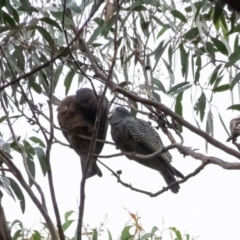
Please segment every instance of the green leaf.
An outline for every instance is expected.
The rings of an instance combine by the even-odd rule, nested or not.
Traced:
[[[215,24],[216,24],[219,19],[221,16],[223,12],[223,8],[225,4],[225,3],[221,1],[217,1],[215,5],[214,13],[213,16],[213,20]]]
[[[126,10],[134,10],[139,7],[143,7],[141,4],[142,4],[142,2],[138,0],[138,1],[133,2],[133,4]],[[145,8],[146,7],[144,7],[144,8]]]
[[[152,237],[151,233],[148,233],[144,234],[141,238],[141,240],[145,240],[152,239]]]
[[[197,114],[200,113],[200,119],[202,122],[205,114],[206,102],[206,97],[203,91],[202,93],[194,107],[194,110],[196,110]]]
[[[182,117],[183,110],[182,103],[183,92],[182,92],[180,93],[179,93],[176,99],[175,108],[175,112]],[[181,133],[182,131],[182,127],[179,123],[179,129]]]
[[[206,49],[209,54],[213,60],[214,62],[215,58],[215,51],[212,43],[211,42],[207,42],[206,45]]]
[[[238,46],[234,52],[229,56],[229,62],[225,64],[226,69],[228,67],[230,67],[240,59],[240,46]]]
[[[194,83],[197,83],[199,80],[200,76],[200,72],[202,68],[200,67],[202,67],[202,63],[201,58],[202,57],[198,56],[196,62],[197,69],[196,70],[194,81]]]
[[[43,175],[45,176],[47,171],[48,171],[48,166],[46,161],[46,157],[45,153],[42,148],[38,147],[35,147],[35,150],[40,164]]]
[[[235,110],[240,111],[240,104],[234,104],[236,105],[231,105],[231,106],[226,109],[228,110]]]
[[[235,52],[239,45],[239,39],[237,34],[234,41],[234,52]]]
[[[157,79],[153,77],[152,79],[152,83],[156,86],[157,86],[159,90],[165,93],[166,93],[166,91],[162,83],[162,82]]]
[[[62,225],[63,231],[66,231],[68,228],[69,226],[70,228],[71,224],[75,221],[73,220],[69,220],[67,221]]]
[[[183,88],[185,86],[190,84],[190,88],[192,85],[192,84],[188,82],[184,82],[177,84],[170,89],[167,93],[170,94],[176,94],[176,91]]]
[[[221,68],[222,64],[219,64],[214,70],[212,73],[212,74],[209,80],[209,85],[215,84],[214,83],[217,78],[219,69]]]
[[[6,116],[4,116],[0,118],[0,123],[2,123],[6,118]]]
[[[130,233],[130,228],[131,230],[132,226],[125,226],[121,234],[120,240],[129,240],[133,238],[131,237],[135,236]]]
[[[167,69],[169,74],[170,80],[171,85],[174,84],[175,80],[174,74],[172,68],[171,70],[171,66],[163,59],[162,59]]]
[[[211,39],[214,45],[217,49],[218,51],[227,56],[228,56],[228,51],[226,47],[223,42],[219,40],[216,38],[211,37]]]
[[[90,44],[96,40],[99,35],[103,32],[103,27],[105,26],[101,26],[97,27],[91,35],[90,39],[88,40],[88,44]],[[105,25],[107,24],[106,22]]]
[[[154,55],[155,59],[155,64],[153,68],[153,72],[155,69],[155,68],[157,65],[159,61],[159,60],[164,52],[167,46],[167,44],[164,45],[164,40],[160,42],[158,46],[153,52],[154,53],[149,54],[149,56],[150,56]]]
[[[153,95],[157,102],[161,102],[161,99],[159,94],[153,91]]]
[[[31,15],[32,11],[31,10],[31,6],[28,0],[20,0],[21,3],[24,10],[30,15]]]
[[[107,228],[108,234],[108,240],[112,240],[112,236],[109,230]]]
[[[42,88],[39,84],[34,81],[29,81],[29,85],[36,93],[41,94],[42,92]]]
[[[64,81],[65,91],[65,92],[66,97],[68,93],[72,82],[73,78],[75,74],[75,72],[71,70],[68,71],[70,72],[68,72]]]
[[[1,178],[2,184],[1,184],[3,188],[8,188],[10,185],[10,181],[8,177],[1,176]]]
[[[33,178],[35,179],[35,164],[33,160],[29,157],[27,157],[27,164],[30,172]],[[29,181],[31,186],[33,184],[30,178]]]
[[[182,116],[182,102],[183,92],[179,94],[178,95],[176,99],[175,110],[175,111],[178,115]]]
[[[145,21],[141,13],[139,11],[140,18],[140,22],[141,28],[146,38],[147,37],[149,36],[149,28],[150,22],[149,21]]]
[[[234,86],[238,83],[239,83],[240,77],[240,73],[238,73],[234,78],[232,81],[230,86],[230,90],[233,90]]]
[[[24,146],[24,148],[26,152],[29,156],[31,156],[35,155],[35,150],[34,149],[28,141],[24,140],[23,142]]]
[[[177,240],[183,240],[182,236],[180,232],[177,228],[173,227],[170,227],[169,229],[174,232],[177,238]]]
[[[220,86],[219,86],[213,89],[213,92],[222,92],[230,89],[230,84],[225,84]]]
[[[185,33],[184,37],[189,40],[191,40],[195,38],[199,35],[199,31],[197,27],[193,28],[192,28],[187,32]]]
[[[156,232],[156,231],[160,230],[155,226],[154,226],[151,231],[152,236],[154,236]]]
[[[171,44],[168,49],[168,58],[170,66],[172,67],[172,62],[173,50]]]
[[[62,73],[63,68],[63,64],[62,64],[57,67],[53,76],[53,82],[54,80],[53,88],[53,92],[54,94],[57,85],[60,78],[60,76]]]
[[[14,29],[18,28],[17,27],[13,27],[9,25],[5,26],[0,26],[0,33],[2,33],[9,30]]]
[[[180,12],[176,10],[172,10],[171,13],[173,16],[181,20],[181,21],[186,23],[187,21],[187,20],[184,15]]]
[[[206,128],[206,132],[212,136],[214,135],[214,131],[213,116],[211,110],[209,110],[207,117]]]
[[[86,7],[94,2],[94,0],[90,0],[88,1],[81,1],[81,5],[79,7],[82,12]]]
[[[41,236],[39,232],[35,230],[34,231],[34,235],[33,233],[32,238],[29,239],[32,239],[33,237],[33,240],[41,240]]]
[[[181,44],[179,45],[180,51],[180,56],[182,68],[181,71],[182,69],[182,74],[183,78],[185,75],[185,73],[187,77],[188,64],[189,60],[188,62],[188,56],[189,56],[185,50],[183,44]]]
[[[43,37],[48,43],[51,47],[53,46],[54,42],[51,36],[47,30],[42,27],[38,26],[33,27],[36,28]]]
[[[25,199],[21,189],[15,181],[16,180],[11,179],[13,178],[7,177],[9,178],[11,183],[10,184],[11,188],[18,199],[19,201],[22,212],[23,214],[25,211]]]
[[[66,8],[68,8],[73,11],[79,14],[83,13],[82,12],[80,6],[79,8],[75,1],[66,1]]]
[[[12,240],[16,240],[20,238],[22,231],[22,229],[20,229],[15,232],[13,237]]]
[[[156,7],[160,7],[160,4],[158,0],[141,0],[143,4],[150,5]]]
[[[19,24],[19,17],[18,13],[11,5],[10,3],[10,6],[12,10],[12,15],[15,21]]]
[[[96,229],[93,229],[92,238],[91,240],[98,240],[98,233]]]
[[[39,19],[39,20],[46,23],[55,27],[62,32],[62,29],[58,23],[50,18],[46,17],[42,18]]]
[[[158,24],[164,28],[170,28],[170,25],[163,22],[158,18],[154,16],[151,17],[158,23]]]
[[[46,147],[42,140],[34,136],[29,138],[29,139],[35,143],[39,144],[41,147],[45,148]]]
[[[163,27],[160,31],[157,36],[157,40],[160,36],[162,36],[163,33],[167,31],[165,30],[169,30],[167,29],[169,28]]]
[[[8,14],[4,11],[2,10],[0,10],[2,14],[2,18],[4,22],[4,23],[8,23],[10,26],[15,27],[16,25],[14,19]]]

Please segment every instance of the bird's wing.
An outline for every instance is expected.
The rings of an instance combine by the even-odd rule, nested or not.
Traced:
[[[87,121],[93,125],[94,126],[97,113],[98,98],[95,95],[94,91],[90,89],[86,88],[81,88],[83,89],[78,90],[76,94],[76,100],[78,109],[79,109]],[[102,112],[100,120],[98,132],[97,139],[105,140],[108,126],[108,121],[109,103],[106,97],[105,96],[103,103],[101,107],[101,112]],[[96,145],[95,153],[98,154],[102,151],[104,144],[105,143],[97,142]],[[101,95],[98,96],[101,97]]]
[[[73,133],[74,135],[78,134],[89,135],[93,130],[92,124],[88,122],[77,107],[75,100],[75,96],[70,96],[61,101],[57,109],[58,113],[58,120],[60,127],[66,130],[67,131],[62,131],[63,134],[68,141],[70,141],[70,135],[72,139],[72,135]],[[72,134],[67,134],[69,133],[67,132],[72,133]]]
[[[142,146],[147,148],[151,153],[161,150],[164,146],[162,141],[159,135],[153,127],[147,122],[141,119],[135,118],[129,118],[128,121],[127,125],[129,126],[128,129],[129,133],[130,133],[134,140],[142,144]],[[172,158],[171,154],[167,151],[161,154],[161,156],[167,161],[171,162]]]
[[[105,98],[102,105],[102,111],[100,121],[99,127],[98,134],[97,138],[100,139],[105,140],[107,132],[108,126],[108,119],[109,107],[109,103],[106,97]],[[101,152],[104,145],[104,143],[97,143],[96,146],[96,154],[102,153]]]

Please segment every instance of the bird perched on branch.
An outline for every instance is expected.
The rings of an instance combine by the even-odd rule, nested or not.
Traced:
[[[94,92],[94,91],[88,88],[82,88],[76,91],[76,95],[66,97],[66,98],[61,101],[57,109],[58,113],[58,121],[61,128],[63,129],[62,132],[65,137],[71,146],[80,157],[81,160],[82,174],[85,168],[89,151],[91,140],[85,139],[78,136],[79,135],[83,135],[87,137],[91,138],[94,131],[94,126],[96,118],[98,102],[101,96],[100,93],[97,97]],[[101,108],[101,114],[99,128],[97,136],[97,139],[105,140],[108,126],[108,122],[109,102],[105,96]],[[97,175],[101,177],[102,173],[96,163],[97,157],[93,156],[87,173],[86,178],[89,178],[97,174]],[[96,142],[95,149],[92,153],[99,155],[103,149],[104,143],[100,142]]]
[[[162,149],[163,148],[163,144],[160,137],[153,127],[147,122],[141,119],[139,119],[131,115],[129,111],[122,107],[116,107],[109,115],[109,122],[111,126],[111,134],[117,148],[123,151],[135,153],[145,155],[151,154]],[[153,169],[159,171],[168,185],[176,181],[176,179],[174,176],[182,178],[184,177],[181,173],[170,164],[171,158],[171,154],[167,151],[151,159],[140,159],[133,155],[132,159],[141,164],[145,166]],[[173,193],[177,193],[180,187],[179,184],[175,184],[170,188]]]

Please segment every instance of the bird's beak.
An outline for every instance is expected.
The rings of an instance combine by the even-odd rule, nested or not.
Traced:
[[[111,110],[108,115],[108,119],[110,119],[115,112],[115,108]]]

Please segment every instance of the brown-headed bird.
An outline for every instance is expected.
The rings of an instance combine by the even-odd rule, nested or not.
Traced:
[[[129,111],[122,107],[116,107],[109,115],[109,122],[111,126],[111,134],[117,148],[123,151],[137,153],[137,154],[148,155],[160,150],[164,147],[162,141],[160,137],[153,127],[147,122],[141,119],[135,117],[131,115]],[[176,177],[184,178],[183,174],[181,173],[170,164],[171,160],[170,152],[166,151],[150,159],[141,159],[133,155],[133,160],[145,166],[153,169],[159,171],[168,185],[169,185],[176,181]],[[180,187],[179,184],[174,184],[170,188],[173,193],[177,193]]]
[[[98,98],[101,97],[101,93],[97,97],[92,89],[86,88],[82,88],[76,91],[76,95],[69,96],[62,100],[59,105],[57,109],[58,113],[58,120],[60,127],[67,131],[61,131],[71,146],[80,157],[81,162],[82,172],[83,173],[85,168],[89,151],[91,140],[84,139],[77,136],[78,135],[83,135],[91,138],[94,130],[94,127],[97,111]],[[108,126],[108,122],[109,102],[105,96],[103,103],[101,107],[101,115],[97,139],[105,140]],[[97,157],[93,156],[87,173],[86,178],[89,178],[97,174],[100,178],[103,175],[96,163]],[[96,142],[95,149],[93,153],[99,155],[103,149],[104,143],[100,142]]]

